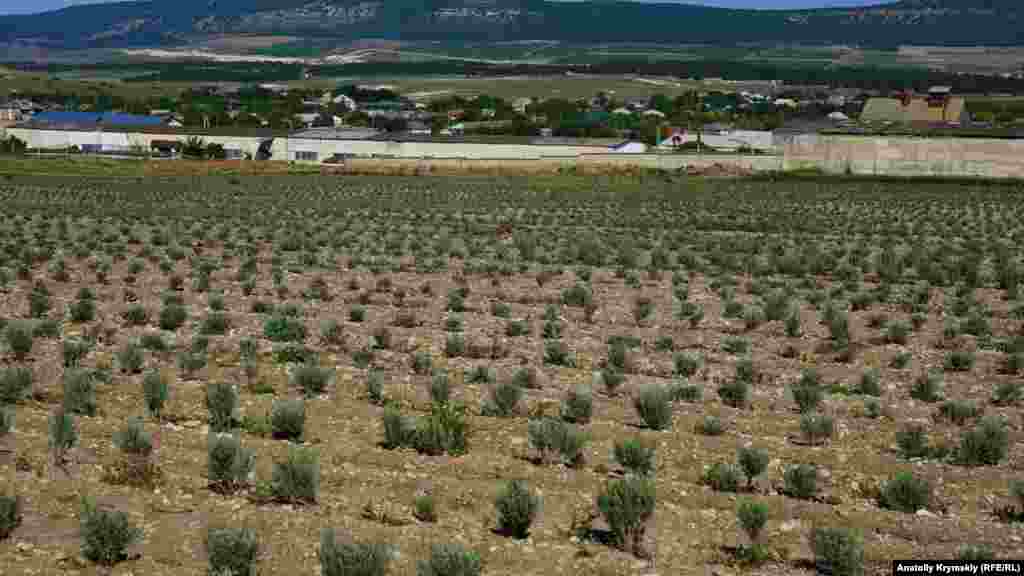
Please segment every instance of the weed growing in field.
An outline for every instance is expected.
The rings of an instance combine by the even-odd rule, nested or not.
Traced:
[[[736,408],[742,408],[748,404],[750,395],[750,385],[748,381],[742,379],[736,378],[731,381],[725,383],[719,386],[717,391],[722,402],[727,405]]]
[[[597,507],[611,529],[615,542],[619,547],[636,555],[644,555],[643,541],[648,521],[653,515],[656,498],[654,482],[642,476],[631,476],[624,479],[610,481],[603,492],[597,497]]]
[[[271,408],[269,420],[272,438],[283,439],[297,442],[302,440],[305,427],[306,414],[304,401],[300,399],[275,400]]]
[[[910,392],[910,397],[917,400],[930,403],[937,402],[942,399],[941,388],[942,390],[942,381],[941,376],[936,372],[921,374],[914,382]]]
[[[830,415],[814,412],[803,413],[800,419],[800,429],[804,439],[808,444],[815,445],[820,444],[833,436],[834,432],[834,421]]]
[[[0,493],[0,542],[6,540],[22,522],[22,499],[18,496],[5,493]]]
[[[62,381],[63,389],[63,397],[62,404],[63,408],[70,412],[87,416],[92,416],[96,414],[97,407],[96,403],[95,380],[91,373],[82,369],[65,370]]]
[[[574,467],[582,464],[583,456],[582,449],[588,441],[587,436],[574,427],[554,418],[541,418],[528,422],[528,437],[531,445],[541,456],[541,461],[549,461],[556,453],[561,459],[567,466]]]
[[[737,460],[747,479],[747,489],[751,490],[757,477],[764,473],[767,468],[770,458],[766,450],[754,447],[741,447],[738,452]]]
[[[455,543],[432,545],[430,559],[418,562],[417,567],[417,576],[479,576],[482,569],[482,564],[479,554],[473,551],[465,549],[462,545]]]
[[[861,576],[864,572],[864,559],[863,538],[859,532],[852,529],[840,528],[818,527],[813,530],[811,536],[811,546],[814,553],[816,563],[826,569],[834,576]]]
[[[791,497],[805,500],[814,498],[817,494],[818,490],[818,474],[817,469],[814,465],[808,464],[798,464],[787,468],[783,474],[784,484],[783,493]]]
[[[1006,422],[1000,416],[986,416],[974,429],[962,432],[960,444],[956,452],[955,459],[959,464],[966,466],[975,466],[996,465],[1007,455],[1009,440]]]
[[[11,321],[4,327],[4,339],[6,340],[7,346],[15,360],[20,361],[24,361],[29,355],[33,349],[35,335],[33,325],[27,321]]]
[[[31,393],[33,384],[33,373],[28,367],[18,366],[9,366],[0,369],[0,404],[15,404],[20,403],[26,399]]]
[[[613,448],[613,459],[628,472],[641,475],[647,475],[653,472],[654,468],[655,449],[636,438],[630,438],[616,441]]]
[[[233,493],[248,484],[254,466],[255,458],[253,451],[242,446],[240,438],[236,435],[222,434],[210,434],[207,447],[208,457],[207,474],[212,490],[223,493]]]
[[[561,412],[561,418],[567,422],[579,424],[585,424],[589,423],[593,413],[593,404],[592,391],[589,386],[578,385],[568,391],[562,403]]]
[[[334,528],[326,528],[321,531],[320,546],[318,553],[322,576],[383,576],[387,573],[389,564],[392,558],[392,551],[389,545],[377,542],[371,543],[357,542],[348,538],[340,540]]]
[[[521,539],[528,537],[530,527],[535,519],[540,507],[540,499],[524,482],[517,480],[511,480],[496,499],[495,504],[498,520],[498,532],[514,538]]]
[[[82,554],[86,559],[103,566],[113,566],[127,559],[127,548],[142,537],[142,531],[133,524],[124,512],[99,509],[91,499],[83,498],[80,520],[80,528],[82,539]]]
[[[671,427],[672,419],[672,399],[669,390],[663,385],[653,383],[643,385],[634,399],[634,407],[641,419],[647,427],[653,430],[664,430]]]
[[[209,422],[210,430],[214,432],[227,432],[236,427],[240,424],[239,411],[239,403],[238,392],[233,384],[225,382],[216,382],[207,385],[205,402],[209,415]]]
[[[766,555],[762,547],[760,536],[768,520],[768,508],[763,502],[743,501],[737,509],[737,518],[740,526],[746,534],[750,543],[749,547],[742,549],[740,553],[744,560],[751,563],[759,563],[765,559]]]
[[[884,508],[907,513],[913,513],[921,509],[927,509],[932,497],[932,488],[927,480],[919,478],[908,472],[900,472],[883,485],[879,494],[879,505]]]
[[[740,484],[741,472],[736,466],[730,464],[718,462],[714,464],[706,470],[702,478],[701,482],[716,491],[725,492],[738,492]]]
[[[318,501],[320,474],[319,456],[314,450],[291,447],[285,459],[274,463],[270,485],[270,493],[276,501],[297,504],[314,504]]]
[[[292,386],[298,388],[308,397],[318,396],[326,393],[327,388],[334,379],[335,373],[333,369],[320,366],[312,361],[307,361],[294,368],[290,375],[290,381]]]
[[[1019,403],[1024,397],[1024,385],[1018,382],[1003,382],[998,385],[993,393],[992,403],[998,406],[1010,406]]]
[[[210,574],[221,575],[227,574],[233,576],[255,576],[260,547],[258,536],[254,530],[245,527],[237,528],[218,526],[211,526],[206,531],[204,539],[204,546],[208,561]]]
[[[906,459],[921,458],[926,458],[933,452],[931,448],[925,427],[920,424],[909,424],[896,433],[896,442],[901,456]]]

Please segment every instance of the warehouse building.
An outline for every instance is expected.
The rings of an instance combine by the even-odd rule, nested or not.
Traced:
[[[433,136],[425,134],[384,133],[369,129],[319,128],[288,134],[262,129],[191,130],[161,126],[125,126],[106,124],[40,124],[31,122],[8,128],[7,134],[21,139],[33,151],[72,151],[100,154],[150,154],[173,158],[189,138],[201,138],[204,145],[217,144],[223,146],[228,157],[318,163],[349,157],[374,158],[520,159],[569,158],[587,154],[615,154],[640,152],[647,148],[617,141],[602,141],[532,137],[480,136]]]

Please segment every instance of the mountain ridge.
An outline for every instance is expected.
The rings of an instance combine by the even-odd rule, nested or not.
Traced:
[[[864,7],[775,10],[732,9],[686,4],[613,1],[554,2],[535,0],[178,0],[171,4],[146,0],[73,6],[42,14],[0,16],[0,42],[36,45],[48,48],[78,48],[176,45],[214,34],[286,34],[296,36],[325,36],[356,39],[369,37],[415,41],[435,40],[464,41],[557,40],[569,42],[628,42],[632,41],[690,43],[782,42],[812,44],[850,44],[866,46],[893,46],[900,44],[957,45],[1024,45],[1024,10],[1016,0],[907,0]]]

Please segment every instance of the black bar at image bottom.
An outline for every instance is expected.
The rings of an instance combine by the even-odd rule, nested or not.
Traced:
[[[892,576],[928,575],[945,576],[974,575],[1024,575],[1024,560],[999,560],[977,561],[955,560],[893,560],[892,565]]]

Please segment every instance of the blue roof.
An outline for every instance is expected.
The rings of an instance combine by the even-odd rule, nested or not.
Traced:
[[[41,123],[60,124],[97,124],[122,125],[159,126],[163,121],[161,117],[145,116],[121,113],[107,112],[100,113],[94,112],[50,111],[38,113],[32,116],[32,121]]]

